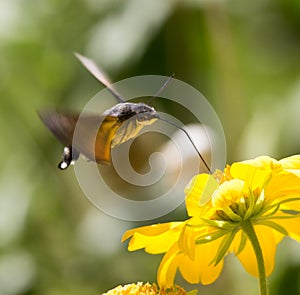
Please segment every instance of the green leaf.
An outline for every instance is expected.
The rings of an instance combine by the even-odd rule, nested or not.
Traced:
[[[260,221],[259,224],[265,225],[270,227],[274,229],[282,234],[286,236],[289,236],[289,234],[285,228],[275,222],[268,220],[262,220],[264,221]]]
[[[240,254],[244,248],[246,244],[247,240],[247,236],[242,230],[241,240],[238,250],[237,249],[236,255]]]
[[[197,244],[204,244],[218,239],[227,234],[228,234],[229,231],[216,231],[215,233],[211,234],[206,234],[201,236],[197,238],[196,243]]]
[[[235,236],[238,231],[238,229],[234,229],[236,230],[230,232],[222,241],[215,258],[214,260],[216,265],[223,259],[227,252]]]
[[[208,225],[214,227],[218,229],[225,230],[231,230],[236,227],[236,224],[233,224],[227,221],[219,220],[214,220],[201,218],[201,220],[207,224]]]
[[[294,210],[288,210],[282,209],[281,211],[284,213],[292,215],[300,215],[300,211]]]
[[[192,290],[188,292],[187,291],[187,295],[195,295],[199,292],[197,291],[199,290],[195,289],[193,290]]]
[[[278,204],[275,205],[275,204],[269,207],[270,206],[265,206],[265,210],[263,210],[262,209],[261,214],[263,214],[268,211],[273,207],[275,208],[267,214],[264,216],[271,216],[275,214],[278,210],[280,207],[280,203]]]

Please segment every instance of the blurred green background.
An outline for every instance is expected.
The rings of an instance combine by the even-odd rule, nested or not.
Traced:
[[[129,0],[42,0],[0,0],[0,127],[1,141],[0,152],[0,295],[25,294],[63,295],[68,294],[99,294],[119,284],[137,281],[155,281],[156,270],[161,257],[148,255],[143,252],[129,253],[119,240],[125,230],[145,223],[130,223],[109,217],[91,205],[79,188],[72,168],[63,173],[55,169],[63,148],[44,127],[36,114],[37,109],[50,105],[68,109],[80,109],[101,87],[82,67],[74,57],[73,52],[77,51],[94,59],[115,81],[137,75],[153,74],[169,76],[174,72],[177,79],[183,80],[201,91],[214,107],[222,123],[226,136],[229,162],[265,154],[278,158],[298,153],[300,148],[299,124],[300,106],[300,2],[296,0],[256,0],[252,1],[192,0],[181,1]],[[286,239],[280,246],[275,271],[270,279],[272,294],[300,294],[300,246]],[[206,287],[188,286],[178,276],[178,281],[188,289],[199,287],[201,294],[225,294],[223,286],[228,294],[257,294],[256,280],[248,275],[233,258],[229,257],[222,275],[214,285]],[[184,210],[178,210],[158,221],[184,219]]]

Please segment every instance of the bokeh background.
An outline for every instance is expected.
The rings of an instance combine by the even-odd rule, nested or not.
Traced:
[[[68,294],[99,294],[119,284],[137,281],[156,281],[156,272],[161,256],[151,256],[142,252],[129,253],[120,242],[122,234],[126,229],[145,224],[120,221],[104,214],[89,202],[79,188],[72,168],[63,173],[55,169],[63,148],[44,127],[35,112],[43,106],[57,106],[64,109],[80,109],[101,87],[83,68],[74,57],[73,52],[80,52],[95,59],[114,81],[137,75],[151,74],[168,76],[175,73],[177,79],[183,80],[201,91],[214,107],[222,123],[227,141],[227,162],[231,162],[264,154],[279,158],[298,153],[300,149],[299,123],[300,107],[300,2],[296,0],[255,0],[251,1],[193,0],[126,0],[59,0],[0,0],[0,175],[0,295],[25,294],[63,295]],[[300,294],[300,245],[286,239],[279,247],[275,271],[270,279],[272,294]],[[216,283],[207,287],[185,285],[179,275],[177,281],[189,289],[198,288],[202,294],[257,294],[257,281],[244,271],[233,257],[228,257],[223,274]],[[185,211],[181,208],[154,222],[185,218]],[[169,111],[176,115],[176,108]]]

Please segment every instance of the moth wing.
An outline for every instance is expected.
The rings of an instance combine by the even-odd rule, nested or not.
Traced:
[[[114,88],[108,77],[105,74],[97,65],[94,61],[78,53],[75,53],[75,55],[85,68],[102,84],[116,97],[119,102],[125,102],[123,98],[121,96]]]
[[[89,115],[70,114],[53,111],[43,111],[38,114],[45,125],[54,135],[58,140],[66,146],[70,146],[71,147],[89,159],[102,164],[111,164],[111,144],[118,130],[122,123],[117,116],[104,116],[91,114]],[[76,128],[76,138],[73,136]]]
[[[74,132],[79,116],[78,114],[65,114],[54,111],[53,111],[46,110],[38,112],[39,116],[44,124],[53,134],[58,140],[66,146],[68,146],[72,145],[73,136]]]

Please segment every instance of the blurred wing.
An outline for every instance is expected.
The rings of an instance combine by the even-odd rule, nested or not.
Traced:
[[[55,136],[58,140],[66,146],[72,145],[73,136],[74,132],[79,116],[78,114],[64,114],[54,111],[40,111],[38,114],[44,124]]]
[[[71,146],[77,151],[81,153],[89,159],[101,164],[111,164],[111,143],[118,129],[122,123],[117,117],[109,116],[104,117],[99,115],[81,115],[79,120],[79,114],[71,114],[59,113],[55,111],[45,111],[43,112],[39,112],[39,116],[45,125],[56,137],[56,138],[66,146]],[[76,138],[73,140],[75,129],[76,127]]]
[[[125,101],[112,86],[111,84],[112,84],[104,73],[100,69],[93,60],[90,59],[80,54],[76,53],[75,54],[75,55],[85,68],[101,83],[116,97],[119,102],[125,102]]]

